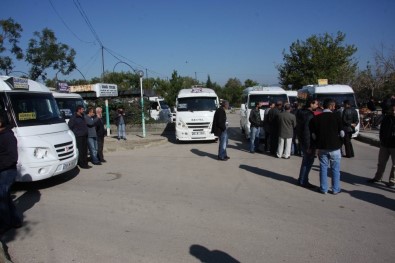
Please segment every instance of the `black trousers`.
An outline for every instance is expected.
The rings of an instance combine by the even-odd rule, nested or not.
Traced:
[[[344,137],[343,140],[344,145],[345,149],[345,156],[349,158],[355,157],[354,156],[354,152],[353,147],[351,142],[352,138],[352,133],[348,132],[346,132]]]
[[[98,151],[98,155],[97,153],[99,161],[103,161],[104,159],[103,153],[104,141],[104,137],[97,137]]]
[[[88,162],[87,155],[88,155],[87,150],[87,136],[77,136],[76,139],[77,148],[79,152],[78,165],[81,166],[88,166]]]

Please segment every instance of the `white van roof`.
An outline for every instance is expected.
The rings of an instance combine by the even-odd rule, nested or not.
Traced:
[[[177,98],[192,97],[217,97],[217,95],[214,90],[207,88],[196,87],[192,88],[186,89],[181,89],[178,94]]]
[[[296,97],[297,95],[297,91],[291,90],[286,90],[288,91],[285,91],[289,97],[290,96]]]
[[[0,91],[6,91],[19,90],[43,92],[50,92],[49,88],[44,85],[44,84],[34,81],[30,79],[16,77],[10,76],[0,76]]]
[[[82,99],[81,95],[77,93],[69,93],[57,92],[53,91],[52,93],[55,98],[77,98]]]
[[[254,87],[249,87],[243,90],[243,94],[245,95],[248,94],[286,94],[285,90],[283,88],[276,86],[252,86]]]
[[[309,92],[318,94],[323,93],[328,94],[333,93],[337,94],[348,93],[354,93],[353,89],[350,86],[346,85],[334,84],[332,85],[308,85],[303,87],[302,89],[306,89],[310,91]]]

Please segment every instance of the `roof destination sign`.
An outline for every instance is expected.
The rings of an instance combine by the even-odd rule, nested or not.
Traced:
[[[98,84],[90,84],[84,85],[70,86],[70,92],[75,92],[79,93],[88,92],[94,92],[96,93],[96,97],[117,97],[118,95],[118,89],[116,84],[115,84],[96,83]]]

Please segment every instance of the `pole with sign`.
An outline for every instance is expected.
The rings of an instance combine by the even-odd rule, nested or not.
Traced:
[[[110,125],[109,114],[108,99],[105,99],[105,105],[106,119],[107,135],[108,136],[110,136]]]
[[[140,83],[141,99],[141,103],[142,119],[142,126],[143,138],[145,138],[146,137],[145,126],[144,108],[143,91],[142,79],[144,75],[144,73],[141,69],[140,71],[139,69],[138,74],[140,78]]]

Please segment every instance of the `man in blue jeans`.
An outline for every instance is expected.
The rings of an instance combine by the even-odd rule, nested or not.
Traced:
[[[230,158],[229,157],[226,150],[228,142],[227,128],[228,124],[225,110],[228,109],[229,105],[228,101],[223,100],[221,103],[221,107],[217,109],[214,115],[212,129],[212,133],[219,138],[218,160],[222,161],[226,161]]]
[[[17,145],[17,141],[12,130],[6,128],[5,118],[2,116],[0,116],[0,237],[4,233],[11,228],[16,228],[22,226],[22,221],[19,217],[15,206],[11,197],[11,187],[15,181],[17,174],[17,162],[18,158]]]
[[[250,153],[260,152],[259,146],[260,134],[260,130],[263,125],[263,122],[261,118],[260,111],[260,109],[264,103],[260,102],[256,103],[255,107],[256,108],[251,110],[249,118],[250,126]]]
[[[318,149],[318,155],[320,163],[320,187],[319,191],[324,194],[328,193],[327,172],[329,167],[332,174],[332,194],[337,195],[341,190],[340,183],[340,179],[341,143],[341,137],[344,137],[344,132],[342,129],[342,121],[339,114],[333,114],[336,105],[334,99],[325,99],[323,105],[324,109],[322,113],[313,118],[310,123],[310,129],[312,134],[312,138],[316,149]]]

